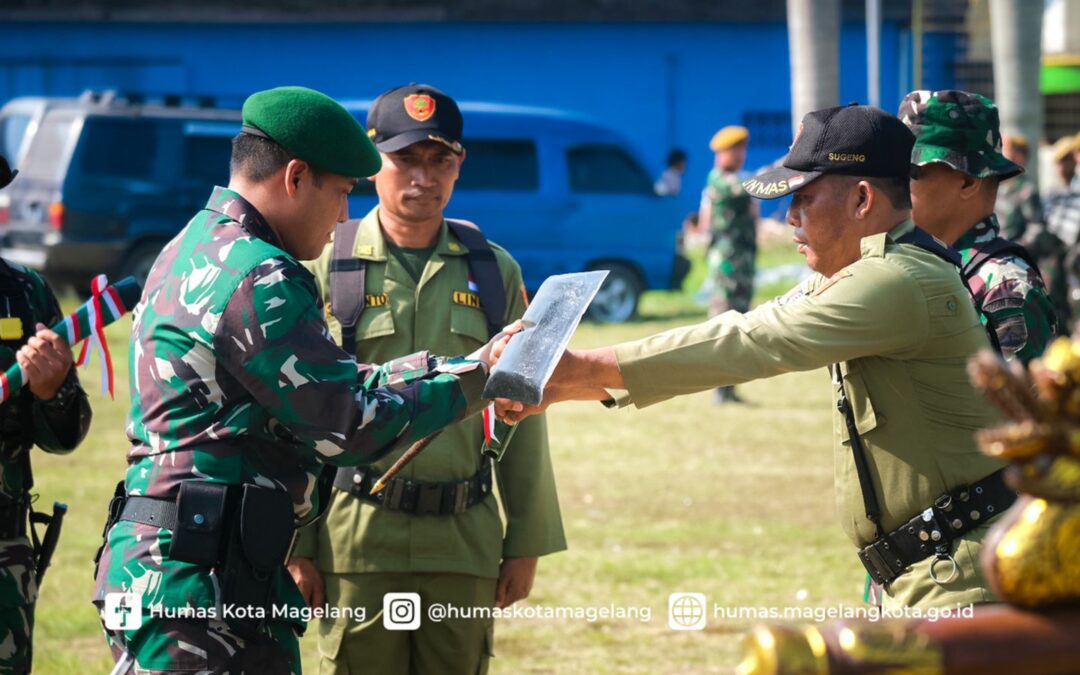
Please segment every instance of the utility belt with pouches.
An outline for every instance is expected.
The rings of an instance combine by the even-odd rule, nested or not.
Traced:
[[[292,499],[285,491],[250,484],[228,485],[198,480],[184,480],[175,501],[124,494],[123,483],[119,484],[110,509],[105,535],[117,521],[129,521],[169,530],[172,535],[168,553],[170,559],[212,568],[220,579],[220,604],[256,609],[244,618],[225,618],[230,628],[243,638],[253,638],[261,633],[268,617],[272,616],[271,605],[274,582],[286,563],[294,540],[295,524]]]
[[[382,508],[411,515],[449,515],[460,514],[483,501],[491,494],[493,482],[492,461],[485,457],[479,470],[470,478],[458,481],[430,482],[398,478],[391,479],[383,490],[374,495],[370,494],[371,489],[383,472],[370,467],[338,467],[333,484],[335,488],[357,498]]]
[[[947,583],[958,573],[957,564],[951,553],[953,542],[1008,509],[1016,499],[1016,492],[1006,485],[1003,470],[999,470],[971,485],[960,486],[940,496],[932,505],[903,525],[858,551],[859,559],[874,581],[883,585],[889,584],[904,573],[908,567],[932,556],[936,558],[930,566],[930,578],[939,583]]]

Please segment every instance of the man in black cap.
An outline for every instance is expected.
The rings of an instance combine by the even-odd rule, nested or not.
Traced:
[[[562,400],[603,400],[609,404],[646,406],[672,397],[794,371],[828,368],[836,391],[837,412],[834,460],[839,515],[873,581],[884,586],[888,606],[928,607],[992,601],[978,562],[979,544],[992,517],[1003,512],[1015,496],[1002,483],[999,463],[978,453],[973,432],[998,422],[995,412],[967,381],[967,359],[990,342],[947,249],[911,224],[908,178],[913,135],[897,118],[873,107],[850,106],[813,111],[805,117],[783,166],[767,170],[743,184],[748,192],[763,199],[795,193],[787,218],[799,249],[816,275],[782,297],[746,313],[730,311],[701,324],[602,349],[568,351],[549,382],[543,406]],[[497,404],[500,415],[513,422],[538,409],[502,400]]]
[[[491,428],[476,416],[446,430],[383,491],[371,497],[371,485],[400,454],[392,454],[369,468],[338,470],[327,517],[301,532],[290,569],[310,604],[364,608],[369,619],[383,613],[382,619],[360,623],[347,617],[320,622],[321,673],[484,673],[492,651],[493,617],[449,615],[440,623],[427,619],[431,602],[462,609],[506,607],[529,595],[539,556],[566,549],[543,417],[527,420],[515,433],[512,448],[496,464],[481,452],[491,446],[489,435],[506,442],[508,429]],[[380,202],[365,218],[340,224],[322,256],[312,265],[335,339],[358,358],[388,360],[423,349],[439,353],[469,353],[524,313],[526,304],[520,267],[504,249],[486,240],[474,224],[443,218],[466,153],[461,143],[463,119],[455,100],[432,86],[410,85],[386,91],[374,103],[367,117],[368,132],[382,156],[382,169],[372,178]],[[497,478],[506,525],[490,488]],[[385,594],[414,594],[389,599]]]

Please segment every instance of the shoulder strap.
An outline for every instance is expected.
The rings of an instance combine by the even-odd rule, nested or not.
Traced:
[[[354,257],[353,252],[361,220],[355,219],[339,224],[336,228],[329,270],[329,283],[331,312],[340,323],[342,328],[342,347],[350,355],[355,355],[356,337],[356,326],[365,305],[365,289],[366,261]]]
[[[948,262],[958,269],[962,269],[962,260],[956,251],[931,235],[924,230],[916,226],[911,231],[897,239],[898,243],[913,245],[929,252]]]
[[[468,221],[447,218],[447,224],[459,240],[468,250],[467,258],[469,269],[477,284],[482,307],[487,321],[489,334],[492,338],[499,333],[504,325],[507,305],[505,291],[495,255],[489,243],[476,225]]]
[[[1023,259],[1029,266],[1038,271],[1038,265],[1028,250],[1021,244],[998,236],[990,241],[975,245],[975,255],[962,267],[962,272],[966,279],[970,279],[974,277],[983,264],[993,257],[1002,256],[1014,256]]]

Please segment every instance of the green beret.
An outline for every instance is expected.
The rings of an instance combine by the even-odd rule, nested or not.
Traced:
[[[381,157],[358,120],[336,101],[322,93],[305,87],[287,86],[258,92],[248,97],[243,106],[242,115],[243,132],[268,138],[274,141],[290,153],[320,169],[348,177],[370,177],[381,169]]]

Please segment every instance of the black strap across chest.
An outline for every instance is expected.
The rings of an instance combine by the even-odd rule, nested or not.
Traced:
[[[349,354],[355,354],[357,325],[365,306],[366,276],[366,261],[355,257],[353,252],[361,220],[350,220],[339,225],[336,230],[330,265],[330,310],[342,326],[342,346]],[[467,263],[471,274],[477,285],[478,293],[490,336],[496,335],[504,325],[507,306],[505,290],[494,252],[479,228],[469,221],[446,219],[448,227],[467,250]]]

